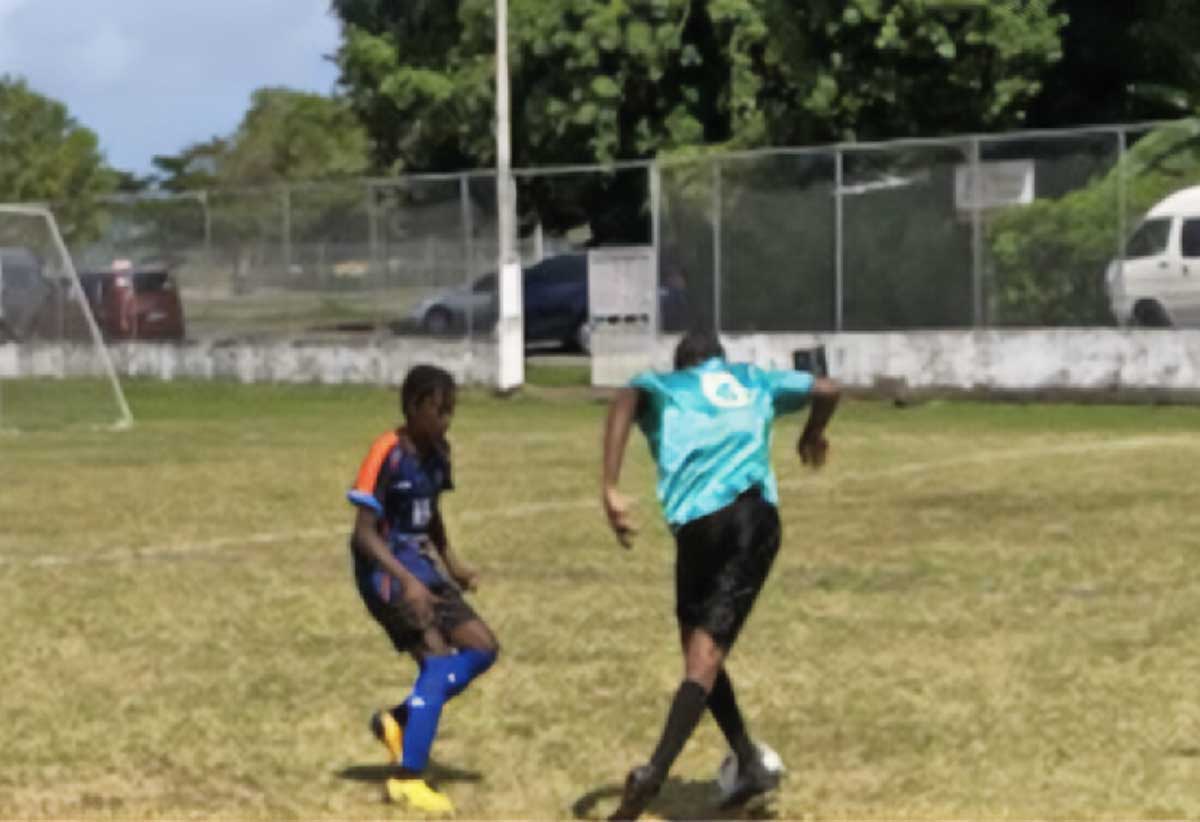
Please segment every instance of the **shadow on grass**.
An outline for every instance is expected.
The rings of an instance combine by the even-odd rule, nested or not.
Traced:
[[[692,780],[669,776],[658,795],[648,806],[643,816],[675,821],[698,820],[774,819],[776,815],[769,804],[761,800],[739,809],[723,810],[717,806],[717,790],[712,780]],[[595,788],[578,798],[571,807],[574,818],[584,820],[606,819],[616,808],[622,793],[621,784],[610,784]]]
[[[363,782],[374,782],[382,785],[395,771],[394,766],[383,764],[373,764],[371,765],[351,765],[335,773],[338,777],[347,780]],[[460,769],[430,760],[426,773],[430,783],[479,782],[483,780],[482,774],[477,771]]]

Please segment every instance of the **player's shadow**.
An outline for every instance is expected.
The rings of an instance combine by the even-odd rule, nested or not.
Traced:
[[[370,765],[351,765],[335,773],[340,778],[353,781],[377,783],[381,785],[396,772],[394,766],[383,764],[374,764]],[[483,775],[477,771],[461,769],[439,763],[431,759],[426,770],[426,774],[430,782],[437,783],[470,782],[475,783],[483,781]]]
[[[718,807],[718,792],[713,780],[693,780],[672,776],[667,779],[658,795],[646,808],[646,814],[674,822],[694,820],[774,819],[775,815],[770,806],[762,803],[732,810],[723,810]],[[608,784],[596,788],[579,797],[571,806],[573,817],[582,820],[606,819],[616,808],[622,793],[621,785]]]

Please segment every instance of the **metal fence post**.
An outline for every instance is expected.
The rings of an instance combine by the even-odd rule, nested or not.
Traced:
[[[475,260],[473,215],[470,202],[469,179],[466,174],[460,174],[459,179],[460,202],[463,237],[463,252],[465,260],[464,268],[464,285],[469,289],[473,278]],[[473,327],[474,311],[469,308],[466,312],[465,332],[468,345],[473,335]]]
[[[378,211],[376,185],[373,180],[367,180],[365,184],[365,192],[368,235],[368,251],[370,263],[369,268],[372,274],[381,275],[380,279],[385,282],[389,280],[386,265],[380,265],[381,259],[379,244]]]
[[[972,196],[972,284],[973,306],[973,327],[978,328],[986,325],[984,298],[983,267],[982,195],[981,141],[977,136],[971,139]]]
[[[647,166],[648,186],[650,201],[651,231],[651,243],[653,248],[655,272],[655,282],[656,288],[662,288],[661,253],[661,170],[656,158]],[[654,318],[652,329],[656,337],[661,334],[661,314],[659,302],[657,298],[653,301],[654,309]]]
[[[845,267],[844,256],[844,204],[843,195],[844,173],[844,157],[843,152],[840,147],[835,150],[835,294],[835,330],[841,332],[844,328],[845,283],[844,278]]]
[[[721,311],[722,275],[721,267],[722,243],[721,167],[719,158],[713,158],[712,175],[713,264],[713,331],[719,335],[722,323]]]
[[[290,274],[292,259],[292,242],[291,233],[292,229],[291,218],[291,202],[290,187],[284,183],[281,193],[282,215],[282,235],[283,269],[285,277]]]
[[[1127,207],[1126,154],[1128,147],[1127,135],[1123,127],[1119,127],[1116,133],[1118,144],[1117,202],[1118,216],[1118,223],[1115,241],[1117,265],[1123,267],[1124,249],[1124,239],[1128,232],[1126,227],[1127,213]]]

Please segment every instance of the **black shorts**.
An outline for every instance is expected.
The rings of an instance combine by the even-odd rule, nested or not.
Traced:
[[[730,505],[681,527],[676,533],[677,552],[676,567],[676,614],[681,626],[702,628],[713,637],[717,644],[727,650],[733,645],[768,575],[781,542],[781,525],[776,507],[762,498],[760,491],[756,488],[742,494]]]
[[[424,632],[414,614],[399,594],[398,586],[393,585],[386,601],[372,583],[370,574],[356,573],[357,586],[361,597],[369,613],[383,628],[398,652],[405,653],[422,649],[424,644]],[[467,602],[458,588],[446,582],[430,586],[430,590],[439,599],[434,608],[434,626],[444,636],[448,636],[453,629],[480,617]]]

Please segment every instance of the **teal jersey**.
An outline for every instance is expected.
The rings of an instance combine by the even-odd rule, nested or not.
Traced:
[[[645,435],[658,469],[657,494],[672,530],[726,506],[747,490],[758,485],[766,501],[778,504],[778,490],[770,462],[771,429],[775,414],[798,410],[806,404],[812,391],[813,375],[797,371],[767,371],[750,364],[731,364],[715,357],[694,368],[666,373],[642,372],[629,383],[643,394],[638,424]]]

